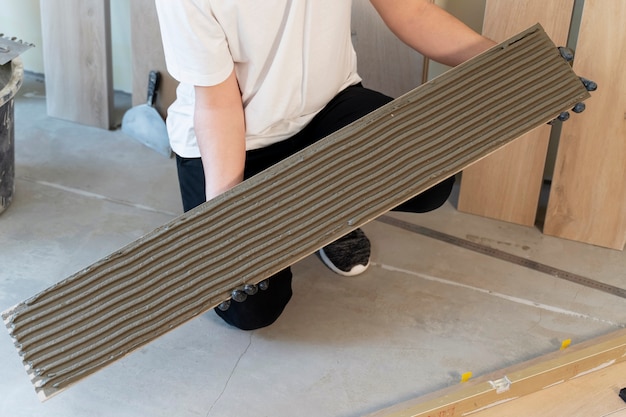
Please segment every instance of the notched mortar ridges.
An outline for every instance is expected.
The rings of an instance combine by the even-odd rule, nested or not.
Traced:
[[[227,299],[232,290],[246,283],[256,283],[402,203],[588,97],[587,91],[538,25],[399,98],[332,135],[237,186],[225,194],[180,217],[2,314],[38,392],[44,399]]]

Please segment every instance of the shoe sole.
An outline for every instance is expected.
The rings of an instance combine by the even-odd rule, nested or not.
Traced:
[[[359,275],[366,271],[370,264],[369,259],[366,265],[358,264],[353,267],[350,271],[344,271],[338,268],[333,264],[325,253],[323,249],[320,249],[318,252],[320,257],[325,265],[334,272],[340,275],[350,277]]]

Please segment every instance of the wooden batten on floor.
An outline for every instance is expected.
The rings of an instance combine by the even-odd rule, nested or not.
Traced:
[[[44,400],[228,299],[234,289],[263,280],[447,178],[588,97],[588,92],[538,24],[399,98],[167,224],[2,314],[39,396]]]
[[[626,330],[621,330],[521,364],[418,398],[391,407],[369,415],[366,417],[454,417],[469,416],[476,417],[517,416],[521,417],[542,415],[561,416],[607,416],[616,411],[626,409],[626,404],[618,396],[620,388],[626,387]]]

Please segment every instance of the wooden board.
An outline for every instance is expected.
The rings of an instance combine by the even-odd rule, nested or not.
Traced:
[[[352,37],[358,60],[358,71],[362,78],[364,86],[381,92],[395,98],[413,89],[426,81],[428,60],[399,40],[387,27],[371,4],[369,0],[354,0],[352,10]]]
[[[524,225],[534,225],[539,198],[550,135],[550,126],[539,127],[491,156],[464,170],[462,177],[458,206],[460,211]],[[575,0],[558,0],[553,1],[537,0],[522,1],[512,0],[487,0],[486,5],[483,34],[493,39],[498,40],[506,38],[525,27],[540,22],[557,46],[566,45],[570,22]]]
[[[161,80],[156,99],[155,106],[163,118],[166,118],[168,108],[175,98],[178,82],[171,77],[167,71],[165,61],[157,13],[154,0],[132,0],[130,4],[131,22],[131,45],[133,74],[132,81],[132,102],[133,106],[145,103],[147,98],[148,76],[151,70],[159,71],[161,75]]]
[[[574,66],[577,73],[597,82],[599,87],[588,102],[587,110],[564,124],[558,152],[544,228],[544,233],[551,235],[619,250],[623,249],[626,242],[626,24],[626,2],[619,0],[608,1],[586,0],[584,7]]]
[[[619,388],[626,387],[626,329],[614,332],[506,369],[500,370],[452,387],[401,403],[369,415],[366,417],[458,417],[465,416],[488,417],[568,416],[607,417],[613,412],[623,413],[626,405],[618,396]]]
[[[626,363],[621,362],[568,381],[514,400],[472,414],[472,417],[517,417],[540,416],[574,416],[597,417],[626,417],[626,404],[618,395],[620,389],[626,386]]]
[[[40,0],[41,14],[47,112],[51,116],[91,126],[107,129],[112,128],[113,96],[110,33],[110,9],[109,0]]]
[[[1,314],[41,399],[49,397],[230,298],[233,290],[261,281],[417,195],[535,127],[542,124],[589,95],[540,26],[535,26],[406,94],[161,227],[46,290]]]

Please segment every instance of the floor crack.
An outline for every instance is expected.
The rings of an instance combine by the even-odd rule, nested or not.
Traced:
[[[241,360],[245,355],[249,349],[252,343],[253,333],[254,332],[250,332],[249,341],[248,339],[248,344],[235,363],[226,381],[222,390],[213,403],[207,412],[206,417],[209,417],[213,409],[219,401],[225,392],[228,387],[231,380]]]

